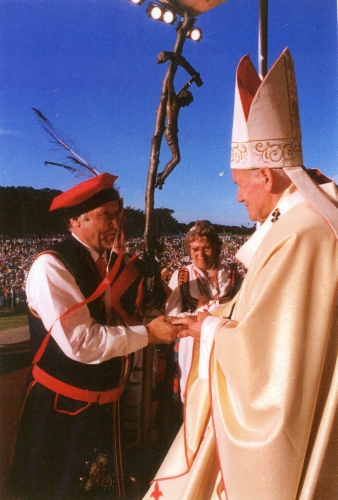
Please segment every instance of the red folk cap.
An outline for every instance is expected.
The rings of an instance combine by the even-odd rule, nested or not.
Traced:
[[[116,200],[121,200],[118,191],[113,186],[117,177],[108,173],[104,173],[82,182],[70,189],[62,193],[54,198],[48,211],[52,211],[60,209],[71,209],[76,208],[76,212],[80,213],[80,214],[93,209],[109,201]]]

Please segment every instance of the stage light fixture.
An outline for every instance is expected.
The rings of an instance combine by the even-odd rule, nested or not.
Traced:
[[[145,0],[128,0],[131,2],[137,5],[141,5],[143,4]]]
[[[170,11],[171,10],[166,10],[163,14],[163,21],[168,24],[172,24],[175,20],[175,16],[174,12]]]
[[[190,31],[187,33],[187,37],[194,41],[199,42],[202,38],[202,33],[201,29],[200,29],[196,27],[192,27]]]
[[[154,4],[149,4],[149,8],[148,10],[149,16],[153,19],[158,20],[161,18],[162,14],[162,10],[158,5]]]
[[[202,30],[199,28],[195,26],[193,26],[187,33],[186,37],[194,41],[199,42],[202,38],[203,37]],[[183,24],[183,20],[179,21],[177,28],[177,31],[181,29]]]
[[[167,24],[173,24],[176,20],[176,16],[174,12],[170,10],[164,8],[154,3],[149,3],[147,10],[147,13],[150,18],[161,21]]]

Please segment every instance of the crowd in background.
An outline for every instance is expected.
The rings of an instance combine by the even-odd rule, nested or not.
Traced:
[[[26,305],[25,285],[28,272],[36,256],[54,243],[63,239],[64,234],[55,234],[57,235],[40,237],[33,235],[23,238],[14,238],[0,237],[0,307],[24,312]],[[160,237],[158,248],[158,259],[162,274],[167,283],[175,270],[182,267],[190,262],[185,246],[185,234]],[[222,236],[223,245],[221,257],[223,263],[228,264],[235,261],[235,254],[247,239],[247,236]],[[143,238],[130,238],[127,242],[126,251],[141,256],[144,250]],[[245,268],[239,265],[239,271],[245,275]]]
[[[6,308],[21,311],[25,311],[26,303],[25,285],[28,272],[34,260],[38,254],[55,242],[62,239],[64,235],[57,235],[41,237],[33,235],[23,238],[14,238],[0,237],[0,308]]]
[[[169,282],[171,276],[175,270],[183,267],[192,261],[191,260],[187,252],[185,244],[185,234],[165,236],[160,238],[158,246],[158,259],[162,274],[167,282]],[[221,254],[221,260],[223,264],[228,265],[231,263],[236,261],[235,255],[248,238],[248,236],[220,236],[223,243]],[[127,252],[134,253],[141,257],[144,249],[142,238],[132,238],[127,241]],[[239,272],[244,275],[247,271],[241,263],[237,262]]]

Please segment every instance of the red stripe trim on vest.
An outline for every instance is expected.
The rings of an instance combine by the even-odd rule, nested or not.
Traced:
[[[105,404],[118,400],[121,396],[125,387],[126,382],[116,388],[105,391],[93,391],[85,389],[81,389],[70,385],[55,378],[44,371],[38,366],[34,365],[32,373],[35,380],[47,388],[56,393],[78,401],[84,401],[82,402]]]

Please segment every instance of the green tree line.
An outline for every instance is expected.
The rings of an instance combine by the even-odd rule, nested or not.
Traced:
[[[35,189],[31,187],[0,187],[0,235],[12,237],[17,236],[26,236],[30,234],[43,235],[47,234],[62,233],[67,230],[64,220],[57,213],[49,212],[49,207],[54,197],[61,193],[61,191],[47,188],[41,189]],[[158,235],[185,233],[194,225],[195,221],[192,221],[188,224],[178,222],[173,215],[175,211],[167,208],[157,208],[154,212],[158,229]],[[145,221],[145,215],[144,211],[127,206],[126,208],[127,214],[124,229],[127,238],[142,237],[144,233]],[[214,224],[210,221],[206,221],[211,223],[219,233],[229,233],[241,235],[246,235],[254,232],[252,228]]]

